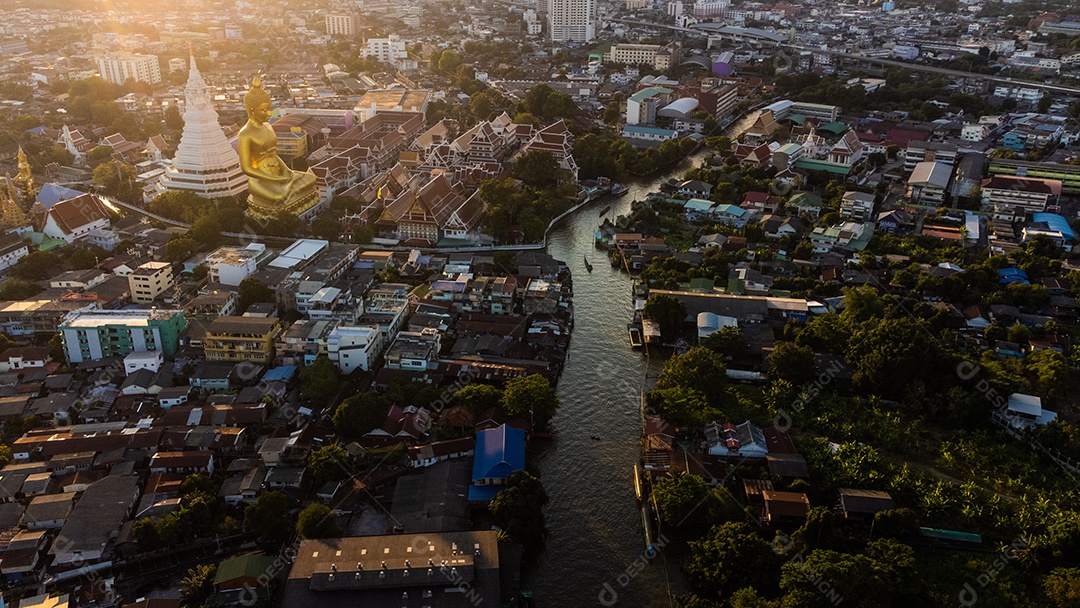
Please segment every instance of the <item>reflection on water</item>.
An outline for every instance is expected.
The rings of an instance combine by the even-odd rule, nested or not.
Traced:
[[[616,606],[667,606],[667,577],[666,568],[663,554],[643,569],[634,565],[644,554],[640,512],[633,493],[632,468],[640,455],[640,390],[653,384],[663,362],[630,349],[626,327],[632,316],[631,283],[627,275],[611,267],[604,252],[594,248],[593,235],[599,223],[598,211],[612,204],[606,218],[628,213],[632,200],[641,199],[661,181],[673,175],[681,176],[692,163],[700,162],[700,155],[695,155],[667,174],[634,184],[624,198],[599,200],[565,221],[549,235],[549,254],[567,263],[573,271],[575,324],[567,364],[557,387],[563,406],[553,420],[554,439],[542,446],[538,441],[535,460],[551,500],[545,512],[550,535],[543,553],[524,583],[542,607],[587,606],[604,602],[609,606],[613,597],[605,582],[618,594]],[[595,268],[591,274],[585,271],[582,257],[588,257]]]

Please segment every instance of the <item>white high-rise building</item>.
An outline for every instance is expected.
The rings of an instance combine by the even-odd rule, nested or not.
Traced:
[[[206,198],[215,198],[241,195],[247,188],[248,182],[240,167],[238,154],[229,143],[218,121],[218,115],[213,106],[209,92],[192,56],[190,60],[189,76],[185,89],[184,129],[174,159],[159,183],[160,189],[172,191],[190,191]]]
[[[331,36],[354,36],[356,29],[356,21],[354,15],[330,14],[326,14],[325,21],[326,33]]]
[[[399,35],[395,34],[391,34],[386,38],[372,38],[367,40],[366,46],[362,51],[362,57],[373,59],[380,62],[392,64],[396,64],[398,60],[408,59],[408,54],[405,41],[401,39]]]
[[[552,42],[587,42],[595,38],[597,4],[596,0],[549,0],[549,30]]]
[[[161,81],[161,73],[158,58],[152,55],[146,55],[122,53],[110,54],[97,58],[99,72],[102,78],[114,84],[123,85],[129,78],[138,82],[157,83]]]

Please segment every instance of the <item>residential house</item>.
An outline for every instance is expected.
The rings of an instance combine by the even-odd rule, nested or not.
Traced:
[[[862,222],[873,221],[875,198],[873,194],[855,191],[847,191],[843,196],[840,202],[840,210],[839,214],[841,219]]]
[[[845,519],[853,520],[866,519],[872,519],[876,513],[895,508],[895,503],[888,492],[875,490],[839,488],[840,503]]]
[[[877,226],[882,231],[891,234],[903,234],[914,228],[914,219],[910,214],[900,208],[879,213],[877,217]]]
[[[1016,393],[1009,395],[1007,406],[1003,416],[1004,421],[1014,429],[1023,430],[1036,426],[1041,426],[1053,421],[1057,418],[1057,413],[1043,408],[1041,400],[1038,396]]]
[[[736,426],[730,423],[720,424],[716,422],[711,422],[705,425],[705,434],[708,447],[707,451],[710,455],[721,456],[739,456],[745,458],[757,458],[764,459],[769,452],[764,434],[761,429],[749,421]]]
[[[418,446],[411,446],[407,450],[410,468],[424,468],[447,460],[472,456],[475,452],[475,440],[469,436],[460,438],[434,442]]]
[[[768,525],[775,526],[791,525],[795,526],[800,525],[805,521],[810,509],[810,503],[806,494],[798,492],[786,492],[771,490],[763,490],[762,495],[764,506],[764,520]]]

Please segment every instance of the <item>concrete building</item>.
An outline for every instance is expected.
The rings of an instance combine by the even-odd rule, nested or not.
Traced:
[[[944,204],[952,175],[952,166],[938,162],[929,161],[917,163],[907,183],[907,194],[913,203],[934,206],[940,206]]]
[[[237,286],[246,278],[256,273],[258,269],[258,261],[267,252],[264,244],[254,243],[244,247],[224,246],[220,247],[208,255],[206,261],[209,270],[208,275],[210,282],[233,286]]]
[[[398,61],[408,59],[408,54],[405,41],[399,36],[395,34],[391,34],[386,38],[374,38],[368,39],[366,45],[362,51],[362,56],[366,58],[382,62],[396,65]]]
[[[552,42],[587,42],[593,40],[596,34],[596,24],[597,4],[596,0],[550,0],[548,19],[549,31]]]
[[[652,124],[656,118],[656,114],[660,108],[667,104],[673,91],[663,87],[649,87],[636,92],[627,99],[626,125],[633,125]]]
[[[356,20],[353,15],[339,14],[326,14],[325,19],[326,34],[330,36],[354,36],[357,28],[356,24]]]
[[[180,335],[187,326],[183,310],[151,310],[118,310],[114,311],[94,310],[76,311],[68,314],[58,328],[69,364],[99,360],[112,355],[125,356],[133,352],[159,351],[169,358],[176,353]]]
[[[342,374],[347,375],[358,369],[365,371],[371,371],[376,360],[381,353],[383,342],[380,330],[377,325],[355,326],[339,325],[332,330],[326,339],[326,347],[328,356],[338,367]]]
[[[367,536],[301,541],[284,586],[282,604],[291,608],[344,608],[348,606],[436,606],[448,608],[501,605],[504,597],[516,597],[517,589],[503,589],[503,579],[509,581],[510,576],[500,576],[500,568],[512,573],[520,566],[516,563],[500,564],[505,552],[500,552],[497,531],[475,531]]]
[[[143,82],[153,84],[161,81],[161,74],[159,62],[157,56],[123,53],[105,55],[96,59],[101,77],[114,84],[122,85],[129,79],[139,82]]]
[[[984,180],[981,185],[983,205],[985,209],[994,211],[996,217],[1006,211],[1022,215],[1026,213],[1044,212],[1048,205],[1056,203],[1062,191],[1062,184],[1060,180],[1018,177],[999,175]]]
[[[233,362],[248,361],[260,364],[268,364],[272,362],[275,354],[275,340],[282,328],[277,317],[242,317],[232,316],[218,318],[211,322],[207,328],[204,340],[204,351],[206,360],[214,362]]]
[[[129,289],[132,301],[138,303],[151,303],[174,288],[174,279],[171,264],[166,262],[147,262],[128,275]]]

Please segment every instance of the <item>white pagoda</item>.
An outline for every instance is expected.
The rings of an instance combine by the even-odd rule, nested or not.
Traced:
[[[161,191],[190,191],[207,198],[215,198],[240,195],[247,190],[248,180],[241,170],[237,153],[230,144],[218,122],[218,115],[213,106],[207,86],[197,68],[194,56],[190,56],[189,76],[185,89],[185,105],[183,133],[172,163],[159,182]]]

